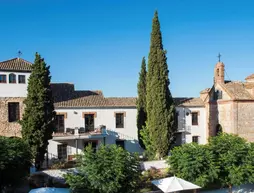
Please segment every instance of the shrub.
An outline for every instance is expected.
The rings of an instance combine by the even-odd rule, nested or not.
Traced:
[[[14,187],[20,184],[25,178],[29,173],[29,168],[31,165],[31,161],[32,157],[29,145],[22,140],[21,138],[17,138],[15,137],[11,138],[0,136],[0,188],[1,190],[8,186],[10,187]]]
[[[206,145],[199,145],[195,143],[191,143],[193,144],[185,144],[179,147],[175,147],[172,151],[172,155],[168,158],[168,163],[170,166],[171,172],[172,172],[177,176],[184,179],[196,184],[197,184],[203,187],[206,186],[214,181],[218,176],[218,169],[215,163],[215,157]]]
[[[135,192],[138,186],[140,173],[138,157],[137,155],[133,155],[128,152],[122,148],[115,145],[110,145],[106,146],[100,146],[95,154],[91,146],[87,147],[81,156],[77,157],[79,166],[77,169],[79,174],[69,174],[65,176],[67,182],[70,186],[72,190],[85,189],[89,188],[90,192],[109,193],[125,192],[126,193],[131,192]]]

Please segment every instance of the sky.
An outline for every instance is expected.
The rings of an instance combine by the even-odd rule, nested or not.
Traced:
[[[243,81],[246,77],[254,72],[254,1],[249,0],[143,0],[31,0],[0,0],[0,61],[7,60],[18,56],[18,50],[22,52],[22,58],[32,62],[34,61],[35,52],[39,52],[51,68],[52,82],[63,82],[74,83],[77,90],[102,90],[105,96],[127,97],[132,96],[137,96],[137,85],[142,57],[148,57],[152,22],[154,11],[158,10],[161,27],[164,48],[167,52],[171,94],[175,97],[198,97],[201,90],[211,87],[213,83],[213,69],[218,60],[217,56],[220,51],[226,70],[226,79]]]

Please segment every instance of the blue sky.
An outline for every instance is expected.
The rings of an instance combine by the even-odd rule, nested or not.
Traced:
[[[158,0],[151,1],[147,0],[95,0],[91,1],[79,0],[0,0],[0,61],[6,60],[17,56],[18,49],[22,51],[22,58],[33,62],[35,51],[39,52],[51,67],[52,82],[69,82],[74,83],[77,90],[85,89],[102,90],[105,96],[136,96],[136,88],[142,57],[148,57],[152,19],[155,9],[159,12],[164,47],[167,51],[169,75],[171,83],[170,88],[173,96],[199,96],[200,91],[212,85],[213,81],[213,69],[217,61],[218,52],[222,53],[222,61],[226,64],[227,79],[236,80],[243,80],[247,76],[254,72],[254,1],[250,0]]]

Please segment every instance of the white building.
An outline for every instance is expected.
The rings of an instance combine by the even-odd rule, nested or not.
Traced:
[[[201,98],[175,98],[175,101],[177,105],[176,109],[178,117],[178,132],[176,138],[176,145],[177,145],[194,142],[201,144],[206,144],[208,136],[207,133],[206,113],[205,104],[202,100]]]
[[[52,84],[53,95],[55,103],[55,109],[57,113],[56,122],[56,129],[53,135],[53,139],[49,141],[48,149],[52,156],[65,157],[71,159],[73,155],[83,150],[89,143],[96,149],[99,144],[117,144],[123,147],[130,152],[142,152],[142,148],[139,146],[137,134],[136,119],[137,112],[136,109],[136,98],[108,98],[104,97],[101,91],[75,91],[73,84],[63,83]]]
[[[130,152],[137,152],[141,153],[143,151],[138,142],[136,119],[137,112],[136,107],[136,98],[127,97],[113,98],[104,97],[102,91],[87,91],[89,90],[79,91],[75,90],[74,85],[67,83],[51,83],[55,109],[57,114],[56,119],[56,125],[53,137],[49,142],[48,150],[49,154],[49,158],[61,158],[71,160],[76,153],[79,153],[90,143],[95,150],[99,144],[117,144],[123,147]],[[18,123],[18,120],[22,119],[22,115],[25,107],[23,102],[27,94],[28,79],[32,70],[32,63],[26,61],[20,58],[16,58],[6,61],[0,62],[0,135],[7,136],[21,136],[21,127]],[[206,112],[204,102],[199,98],[174,98],[177,105],[178,119],[178,131],[176,141],[176,145],[193,142],[197,142],[201,144],[205,144],[207,140]]]
[[[77,153],[84,149],[89,143],[96,149],[100,143],[111,144],[117,144],[123,147],[130,152],[142,152],[142,148],[138,144],[136,121],[136,98],[118,97],[120,98],[106,98],[101,91],[76,91],[73,84],[65,83],[52,84],[52,89],[54,100],[55,111],[57,112],[56,121],[56,127],[53,135],[53,139],[49,141],[48,151],[49,153],[49,158],[55,157],[59,158],[72,159],[72,155]],[[15,58],[7,61],[0,62],[0,135],[7,136],[21,136],[21,127],[17,120],[22,119],[22,115],[25,107],[23,102],[27,94],[28,79],[32,69],[32,63],[26,61],[20,58]]]

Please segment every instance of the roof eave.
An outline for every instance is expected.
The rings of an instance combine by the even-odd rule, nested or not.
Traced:
[[[0,69],[0,72],[21,72],[30,73],[33,71],[31,70],[20,70],[6,69]]]

